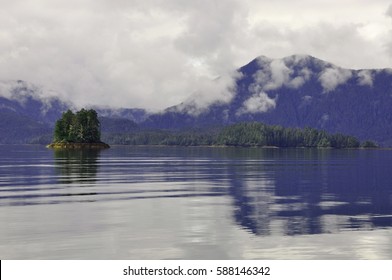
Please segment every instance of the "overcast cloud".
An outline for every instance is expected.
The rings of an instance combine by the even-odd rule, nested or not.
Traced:
[[[194,1],[170,0],[0,0],[0,80],[4,81],[22,79],[42,86],[80,105],[89,104],[160,109],[177,104],[194,95],[207,103],[216,100],[227,101],[235,77],[234,70],[260,55],[276,58],[297,54],[309,54],[344,67],[357,69],[390,67],[392,60],[392,8],[390,1],[378,0],[316,0],[278,0],[274,1],[250,0],[200,0]]]

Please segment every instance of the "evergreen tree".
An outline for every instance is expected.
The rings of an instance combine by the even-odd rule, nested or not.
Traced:
[[[363,148],[377,148],[378,146],[375,142],[367,140],[365,141],[361,144],[362,149]]]
[[[75,116],[73,112],[70,109],[62,114],[62,118],[57,121],[55,125],[54,139],[56,142],[63,141],[71,141],[72,136],[70,135],[70,131],[72,126],[73,120]]]
[[[85,143],[89,143],[100,142],[100,123],[96,111],[92,109],[86,110],[83,108],[75,114],[70,110],[62,114],[62,118],[57,121],[55,125],[54,136],[54,142],[68,142]]]

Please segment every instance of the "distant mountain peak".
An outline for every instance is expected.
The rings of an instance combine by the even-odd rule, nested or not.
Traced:
[[[3,111],[12,112],[31,119],[44,123],[53,123],[58,117],[61,112],[73,107],[71,103],[60,100],[56,95],[56,93],[45,89],[45,88],[23,80],[13,80],[9,81],[0,81],[0,104]]]
[[[272,59],[265,56],[260,56],[239,70],[246,75],[250,84],[249,91],[260,96],[260,92],[267,93],[278,89],[284,87],[291,89],[299,89],[309,81],[316,85],[317,84],[322,88],[321,93],[327,93],[333,91],[338,87],[349,82],[356,83],[361,86],[373,86],[373,80],[377,73],[381,72],[390,73],[388,69],[384,71],[367,69],[363,70],[359,70],[347,69],[309,55],[299,54],[295,54],[287,57]],[[320,93],[320,90],[315,91]]]
[[[316,71],[319,71],[326,67],[330,67],[341,68],[331,63],[307,54],[296,54],[288,56],[281,58],[271,58],[262,55],[256,58],[256,60],[261,68],[267,65],[281,63],[285,65],[289,68],[307,67]]]
[[[390,109],[392,105],[392,70],[388,69],[380,70],[367,69],[363,70],[347,69],[307,54],[295,54],[281,58],[270,58],[266,56],[257,57],[242,67],[238,69],[239,75],[235,82],[235,91],[231,99],[227,102],[215,102],[202,110],[198,110],[199,114],[195,114],[194,106],[184,106],[184,104],[172,107],[160,114],[152,115],[145,121],[145,126],[164,128],[196,127],[228,124],[247,121],[258,121],[291,127],[302,127],[306,126],[354,135],[362,139],[373,139],[382,143],[392,143],[392,114]],[[186,104],[194,104],[189,99]]]
[[[36,84],[21,80],[9,80],[7,81],[0,81],[0,97],[6,98],[10,100],[14,100],[18,102],[23,105],[30,99],[38,101],[41,101],[47,105],[50,105],[51,102],[59,102],[58,93],[47,89],[44,87],[36,85]],[[64,103],[68,103],[69,106],[71,103],[62,101]]]
[[[272,58],[262,55],[258,56],[255,60],[256,61],[261,65],[265,63],[270,63],[274,60]]]
[[[363,140],[372,139],[384,144],[392,145],[392,69],[367,69],[361,70],[347,69],[309,55],[297,54],[280,58],[271,58],[264,56],[259,56],[237,70],[237,75],[222,77],[206,84],[182,103],[168,108],[162,112],[154,114],[141,109],[111,108],[95,108],[108,127],[114,126],[124,131],[123,127],[129,126],[133,129],[133,121],[146,128],[173,129],[226,125],[238,122],[257,121],[289,127],[312,127],[332,132],[338,132],[354,135]],[[24,123],[28,124],[26,119],[35,121],[40,124],[52,125],[64,110],[73,107],[55,97],[56,93],[49,92],[44,88],[25,81],[0,81],[0,127],[3,126],[3,135],[7,134],[10,129]],[[18,125],[8,120],[16,119]]]

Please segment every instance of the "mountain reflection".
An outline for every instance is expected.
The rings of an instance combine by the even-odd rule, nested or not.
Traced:
[[[283,235],[314,234],[336,232],[345,230],[384,228],[392,226],[391,186],[392,178],[391,173],[387,171],[387,165],[383,165],[380,161],[372,163],[367,161],[366,152],[339,151],[350,163],[335,156],[336,151],[322,150],[314,150],[302,151],[298,150],[292,150],[280,151],[284,156],[275,157],[273,162],[271,153],[258,154],[252,157],[254,163],[250,165],[228,164],[227,169],[230,184],[229,193],[233,198],[234,203],[233,212],[234,219],[240,226],[256,235]]]
[[[68,184],[75,183],[92,183],[96,181],[96,177],[98,169],[97,161],[100,154],[100,149],[85,149],[67,150],[54,150],[54,154],[55,164],[56,170],[60,176],[58,178],[59,182]]]
[[[392,227],[392,173],[388,169],[390,159],[379,151],[339,150],[287,149],[179,148],[158,148],[143,147],[126,150],[112,150],[111,158],[103,157],[99,163],[100,150],[63,150],[55,151],[55,164],[59,182],[63,183],[94,184],[99,180],[101,184],[115,186],[109,189],[94,188],[99,200],[182,199],[187,200],[193,197],[229,197],[233,203],[227,209],[228,213],[239,227],[257,236],[298,235],[333,233],[348,230],[363,230]],[[97,177],[98,172],[102,172],[106,175]],[[98,171],[99,164],[103,168]]]

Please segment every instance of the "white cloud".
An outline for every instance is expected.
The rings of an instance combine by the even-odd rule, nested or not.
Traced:
[[[296,53],[310,54],[344,67],[363,68],[384,68],[391,64],[392,50],[389,29],[391,12],[385,13],[390,2],[385,0],[362,1],[319,1],[316,6],[311,0],[288,1],[244,0],[212,1],[154,0],[71,0],[67,1],[53,0],[0,0],[0,79],[5,80],[24,80],[44,86],[81,105],[92,104],[161,109],[182,102],[193,94],[202,92],[212,100],[227,97],[220,89],[232,86],[233,80],[226,79],[226,86],[206,86],[204,81],[211,80],[218,76],[231,76],[232,71],[262,54],[272,57],[283,57]],[[293,78],[281,62],[271,66],[272,88],[281,85],[299,87],[306,80],[306,76]]]
[[[386,12],[386,15],[392,18],[392,4],[390,4]]]
[[[341,84],[345,83],[348,79],[352,77],[352,71],[349,70],[336,67],[331,67],[326,69],[320,74],[319,79],[323,88],[325,92],[333,91],[338,86]]]
[[[13,98],[12,97],[12,87],[13,89],[12,83],[3,81],[0,81],[0,96],[9,99]]]
[[[358,84],[361,85],[366,86],[364,85],[371,86],[373,85],[373,76],[371,71],[369,70],[363,70],[359,71],[357,75],[358,75]]]
[[[303,97],[302,96],[302,100],[300,106],[301,107],[305,107],[311,105],[313,98],[312,96],[307,95]]]
[[[270,98],[265,92],[261,92],[257,94],[255,94],[245,101],[242,106],[237,113],[237,115],[239,115],[247,113],[263,113],[275,108],[276,106],[276,99]]]
[[[296,89],[302,86],[305,82],[305,78],[300,76],[297,76],[288,83],[288,86],[292,88]]]
[[[312,74],[311,70],[305,67],[306,68],[301,69],[300,71],[300,75],[297,76],[290,81],[289,80],[288,86],[292,88],[296,89],[300,87],[308,80],[309,80]]]
[[[287,84],[290,79],[290,75],[293,71],[287,67],[283,61],[281,60],[275,60],[270,63],[270,76],[271,78],[264,87],[265,90],[273,90],[281,87],[285,84]]]
[[[311,77],[312,73],[305,65],[306,65],[304,61],[307,58],[303,57],[300,59],[296,56],[293,56],[282,59],[276,59],[272,60],[265,57],[261,57],[258,59],[261,69],[257,71],[254,77],[254,82],[249,88],[249,90],[255,93],[261,90],[266,91],[275,90],[284,86],[296,89],[300,87]],[[290,66],[303,67],[303,68],[294,73],[293,68],[290,68],[286,65],[289,64]]]
[[[0,81],[0,97],[3,97],[7,99],[17,101],[21,106],[25,106],[28,99],[38,100],[42,102],[41,111],[43,115],[47,113],[51,108],[56,97],[59,97],[59,92],[54,92],[49,90],[44,87],[35,85],[25,81]],[[73,104],[68,104],[69,108],[73,109]]]
[[[182,112],[186,112],[189,114],[196,116],[206,111],[209,105],[219,102],[220,103],[227,103],[231,101],[235,93],[236,87],[236,80],[241,77],[239,72],[235,72],[231,75],[227,75],[219,77],[213,80],[204,78],[201,78],[199,81],[197,91],[193,92],[184,102],[177,106],[170,109],[172,110]]]
[[[253,27],[253,31],[259,42],[258,47],[261,52],[270,57],[280,57],[297,53],[305,53],[327,61],[345,68],[361,69],[368,68],[383,68],[388,66],[392,61],[386,52],[384,44],[388,39],[388,34],[383,29],[376,38],[370,38],[362,30],[368,24],[362,23],[345,23],[339,24],[325,20],[320,19],[320,21],[313,24],[306,25],[302,27],[295,27],[276,24],[272,22],[265,21]],[[358,49],[359,45],[362,51],[352,51]],[[385,29],[385,22],[383,26]]]
[[[388,34],[387,32],[386,39],[387,37],[386,41],[382,41],[383,43],[383,45],[387,52],[390,58],[391,56],[392,58],[392,38],[391,40],[392,34],[392,27],[390,22],[388,26],[389,27]],[[386,12],[386,16],[390,19],[388,20],[392,20],[392,4],[390,4]]]
[[[47,93],[42,88],[36,85],[23,81],[0,81],[0,96],[12,100],[17,100],[22,106],[27,100],[27,98],[32,98],[38,100],[43,99],[41,100],[46,101],[51,95]],[[31,94],[33,91],[34,95]]]

